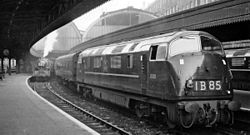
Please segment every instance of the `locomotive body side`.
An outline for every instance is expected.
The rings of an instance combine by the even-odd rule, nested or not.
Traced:
[[[149,51],[152,44],[159,43],[163,43],[169,40],[171,37],[160,36],[153,39],[141,40],[133,41],[116,45],[112,45],[101,47],[99,47],[83,51],[80,55],[78,61],[81,65],[78,70],[79,70],[77,75],[78,81],[84,84],[89,84],[100,87],[106,88],[125,93],[130,93],[132,98],[141,98],[138,100],[145,100],[145,97],[153,97],[156,101],[159,96],[161,101],[164,98],[162,93],[171,93],[166,91],[166,89],[154,89],[149,91],[148,85],[149,81],[149,61],[148,61],[150,53]],[[79,72],[81,66],[81,73]],[[138,94],[135,96],[132,94]],[[167,35],[172,35],[172,33]],[[156,102],[161,102],[160,100]]]
[[[99,57],[101,56],[84,58],[85,59],[82,60],[87,61],[88,58],[92,62],[97,59],[102,59],[106,64],[111,63],[111,59],[115,59],[119,64],[116,65],[122,68],[99,67],[91,67],[91,65],[89,69],[86,68],[84,72],[84,83],[95,85],[103,87],[107,87],[116,90],[141,94],[140,85],[140,81],[138,71],[139,66],[134,66],[134,70],[133,68],[132,71],[125,70],[127,69],[125,65],[122,65],[126,63],[121,61],[125,61],[127,54],[122,54],[124,55],[117,55],[101,57]],[[134,62],[138,62],[138,55],[140,54],[133,54]]]

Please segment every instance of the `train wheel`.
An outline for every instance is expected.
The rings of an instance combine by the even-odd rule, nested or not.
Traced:
[[[223,109],[225,110],[221,111],[220,116],[221,122],[225,124],[230,125],[234,123],[233,121],[235,121],[233,119],[234,113],[231,111],[227,109]]]
[[[188,113],[183,110],[181,110],[180,113],[180,122],[182,126],[182,127],[186,128],[190,128],[194,123],[196,118],[197,112],[195,113]]]

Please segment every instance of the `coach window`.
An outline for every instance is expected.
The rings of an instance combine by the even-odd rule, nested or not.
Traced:
[[[127,56],[127,68],[132,69],[133,67],[133,56],[134,55],[130,54],[128,55]]]
[[[82,62],[84,70],[85,69],[87,69],[87,65],[85,64],[87,64],[86,59],[82,58]]]
[[[84,65],[84,69],[89,69],[90,67],[90,58],[89,57],[85,58],[84,62],[85,61],[84,63],[83,61]]]
[[[111,56],[110,58],[111,64],[111,68],[121,68],[121,56]]]
[[[80,58],[80,62],[81,60],[80,64],[85,64],[85,60],[82,58]]]
[[[241,58],[242,57],[239,58],[235,57],[237,58],[232,58],[231,61],[233,67],[240,67],[245,65],[245,60],[247,59],[243,57]]]
[[[102,57],[94,57],[94,68],[100,68],[101,67]]]
[[[78,64],[82,64],[83,59],[81,58],[83,57],[79,57],[77,62]]]

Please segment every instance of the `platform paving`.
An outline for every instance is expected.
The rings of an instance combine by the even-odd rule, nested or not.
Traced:
[[[0,135],[88,135],[97,134],[92,129],[84,128],[85,126],[73,121],[69,118],[64,115],[40,98],[30,90],[26,84],[26,79],[30,76],[23,74],[16,74],[9,76],[7,75],[3,81],[0,81]]]

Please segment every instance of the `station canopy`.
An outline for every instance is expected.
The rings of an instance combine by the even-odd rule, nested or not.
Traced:
[[[75,46],[81,43],[81,36],[80,32],[77,28],[73,22],[71,22],[60,28],[52,32],[46,36],[41,39],[37,42],[31,47],[30,52],[31,54],[37,57],[52,57],[54,58],[64,54],[67,54],[70,49]]]

